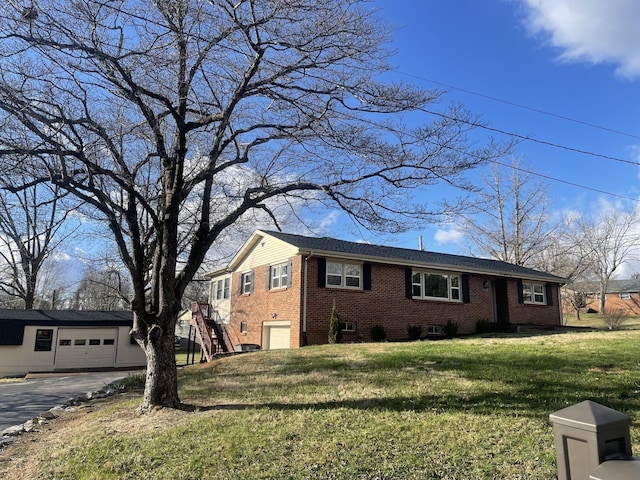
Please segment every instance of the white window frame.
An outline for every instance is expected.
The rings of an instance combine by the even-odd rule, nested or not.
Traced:
[[[279,264],[273,265],[270,268],[271,273],[270,284],[270,289],[278,289],[287,288],[289,283],[289,262],[284,262]]]
[[[218,301],[221,300],[226,300],[230,298],[230,277],[224,277],[226,278],[221,278],[214,281],[213,298]]]
[[[444,330],[442,326],[440,325],[435,325],[429,324],[431,325],[427,325],[427,334],[430,335],[444,335]]]
[[[454,273],[440,272],[425,270],[412,270],[412,297],[418,299],[444,301],[458,302],[462,303],[462,281],[461,274]],[[426,277],[437,276],[445,279],[446,285],[447,296],[436,296],[430,295],[425,291],[426,285]]]
[[[622,300],[629,300],[631,299],[631,295],[630,292],[620,292],[619,294],[619,298]]]
[[[525,304],[540,305],[547,305],[546,295],[546,291],[545,284],[541,283],[533,282],[522,282],[522,289],[523,301]]]
[[[355,332],[356,330],[356,323],[354,322],[340,322],[341,330],[344,332]]]
[[[253,273],[251,272],[246,272],[241,275],[242,286],[242,294],[245,295],[251,294],[253,291]]]
[[[363,290],[363,264],[359,263],[334,261],[326,261],[326,286],[330,288],[341,288],[359,290]],[[355,279],[357,281],[357,285],[353,285]],[[354,273],[357,268],[357,274]]]

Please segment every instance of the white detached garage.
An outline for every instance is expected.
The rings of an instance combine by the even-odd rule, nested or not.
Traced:
[[[106,369],[143,367],[146,363],[144,353],[138,345],[130,340],[129,334],[133,319],[132,313],[127,311],[88,311],[66,310],[53,311],[37,310],[12,310],[0,309],[0,376],[15,376],[24,375],[30,372],[47,372],[82,369]]]

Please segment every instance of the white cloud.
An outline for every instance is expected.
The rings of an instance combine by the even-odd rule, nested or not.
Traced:
[[[640,2],[633,0],[521,0],[526,12],[526,25],[532,33],[545,35],[552,46],[560,48],[562,52],[559,59],[566,62],[609,63],[616,65],[616,74],[632,79],[640,77],[640,29],[637,25],[640,21]]]
[[[438,229],[434,234],[434,238],[438,245],[449,244],[461,244],[464,238],[464,234],[461,230],[451,229],[446,230],[442,229]]]
[[[320,231],[324,231],[335,225],[338,221],[340,212],[335,210],[332,210],[322,217],[318,224],[318,228]]]
[[[634,144],[636,145],[631,145],[630,150],[631,148],[631,156],[632,158],[636,163],[640,163],[640,145],[638,144]],[[638,170],[638,178],[640,178],[640,167]]]

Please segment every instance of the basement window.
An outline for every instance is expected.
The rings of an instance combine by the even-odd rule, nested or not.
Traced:
[[[355,332],[356,330],[356,323],[354,322],[340,322],[340,327],[343,332]]]
[[[34,351],[51,351],[52,347],[53,331],[52,329],[37,329],[36,332],[35,347]]]

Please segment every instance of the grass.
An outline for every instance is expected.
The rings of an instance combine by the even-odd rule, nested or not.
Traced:
[[[579,321],[574,313],[564,313],[563,318],[566,325],[576,327],[587,327],[603,329],[609,329],[599,313],[581,313]],[[623,322],[620,329],[640,329],[640,317],[629,315]]]
[[[65,424],[65,436],[51,434],[36,442],[24,442],[32,467],[27,478],[120,479],[236,479],[551,479],[556,477],[555,455],[549,414],[589,398],[623,412],[634,419],[631,434],[635,453],[640,452],[638,421],[640,417],[640,331],[625,331],[472,338],[424,342],[317,346],[296,350],[254,352],[180,369],[181,399],[191,407],[181,411],[163,409],[142,416],[135,413],[141,394],[130,394],[103,408],[93,407],[74,423]],[[0,474],[5,473],[10,465],[0,462]]]

